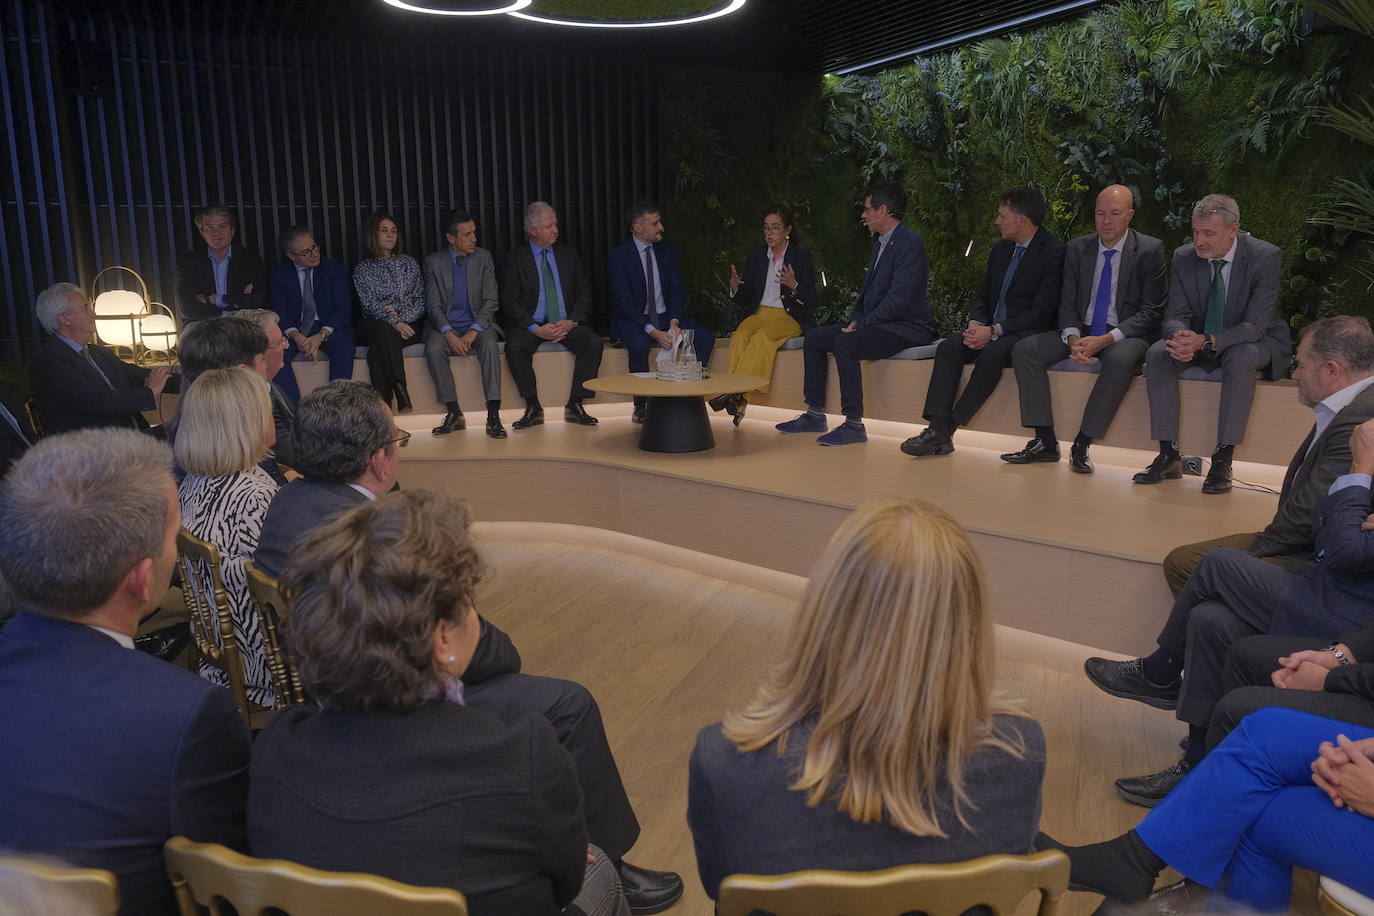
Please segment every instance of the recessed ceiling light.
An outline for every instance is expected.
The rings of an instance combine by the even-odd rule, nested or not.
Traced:
[[[727,15],[740,9],[745,5],[746,0],[730,0],[720,8],[697,15],[678,18],[671,18],[637,21],[598,21],[554,18],[524,12],[510,11],[509,16],[545,24],[593,28],[651,28],[682,25],[701,22]]]
[[[485,7],[477,3],[472,3],[473,9],[456,9],[419,5],[401,0],[382,0],[385,4],[408,11],[437,15],[454,16],[481,16],[513,13],[531,5],[534,0],[511,0],[498,5]]]

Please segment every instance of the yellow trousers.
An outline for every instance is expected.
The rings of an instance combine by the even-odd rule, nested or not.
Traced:
[[[744,320],[732,336],[729,348],[729,372],[771,378],[775,355],[784,342],[790,338],[801,336],[800,325],[782,308],[760,306],[754,315]],[[758,391],[767,392],[769,386],[766,382]]]

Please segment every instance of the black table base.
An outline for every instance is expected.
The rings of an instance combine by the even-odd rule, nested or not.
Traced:
[[[704,399],[700,397],[648,397],[639,443],[640,450],[675,453],[702,451],[713,448],[715,444]]]

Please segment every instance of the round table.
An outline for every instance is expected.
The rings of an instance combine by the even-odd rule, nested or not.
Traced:
[[[715,442],[711,431],[705,399],[723,395],[752,391],[766,384],[768,380],[758,376],[726,373],[712,373],[710,378],[697,381],[664,381],[656,378],[627,374],[595,378],[584,383],[587,388],[600,392],[648,398],[639,444],[642,450],[661,452],[692,452],[714,448]]]

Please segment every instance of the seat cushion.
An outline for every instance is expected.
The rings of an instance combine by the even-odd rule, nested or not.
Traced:
[[[424,346],[423,342],[416,342],[403,347],[401,352],[403,357],[420,357],[424,356]],[[369,347],[361,345],[355,347],[355,358],[360,359],[365,359],[369,351]]]
[[[1101,364],[1099,360],[1095,360],[1090,364],[1086,365],[1076,362],[1068,358],[1066,358],[1049,366],[1049,370],[1054,371],[1062,371],[1085,372],[1099,374],[1101,370]]]
[[[1322,876],[1319,882],[1321,890],[1334,901],[1351,912],[1363,916],[1374,916],[1374,900],[1326,876]]]
[[[927,345],[910,347],[902,350],[895,354],[889,358],[896,359],[913,360],[930,359],[934,358],[939,345],[943,342],[941,338]]]
[[[805,337],[800,336],[786,339],[779,350],[798,350],[803,349],[805,341]]]

